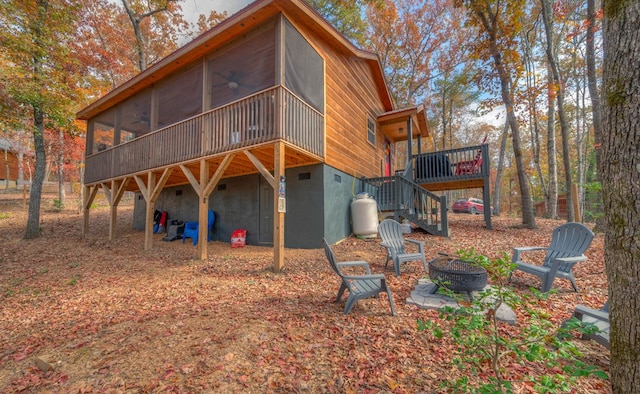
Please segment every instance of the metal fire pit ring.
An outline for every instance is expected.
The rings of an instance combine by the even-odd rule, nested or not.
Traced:
[[[472,262],[461,260],[451,256],[443,255],[434,259],[429,262],[429,276],[431,280],[435,285],[431,292],[433,295],[437,291],[441,284],[452,291],[459,292],[466,292],[471,298],[471,292],[481,290],[485,288],[487,284],[487,271],[482,267],[477,265]]]

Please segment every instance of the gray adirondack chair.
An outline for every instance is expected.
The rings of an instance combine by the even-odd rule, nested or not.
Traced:
[[[585,226],[579,223],[571,222],[562,225],[554,229],[549,247],[518,247],[513,249],[512,263],[516,264],[515,270],[511,272],[509,279],[511,279],[514,271],[519,270],[540,277],[542,281],[541,292],[549,292],[556,277],[569,280],[577,293],[578,289],[572,269],[575,264],[582,261],[586,261],[587,257],[583,254],[590,245],[594,237],[593,232]],[[547,250],[547,252],[542,265],[535,265],[524,262],[521,257],[522,253],[536,250]]]
[[[379,293],[386,291],[388,297],[392,315],[396,315],[395,309],[391,292],[387,285],[384,274],[371,274],[368,263],[364,261],[359,261],[337,262],[334,254],[326,239],[323,238],[324,247],[327,259],[328,259],[332,268],[341,279],[341,285],[335,302],[340,301],[346,289],[349,293],[345,306],[344,315],[348,314],[358,300],[373,297],[377,297]],[[345,275],[340,268],[345,267],[353,267],[358,266],[363,267],[366,273],[365,275]]]
[[[583,334],[581,339],[590,339],[599,343],[608,348],[609,348],[609,336],[610,332],[609,311],[608,300],[601,310],[595,309],[582,305],[577,305],[572,315],[582,322],[594,324],[599,330],[599,331],[592,334]]]
[[[427,265],[424,248],[424,242],[410,239],[404,239],[402,232],[402,225],[393,219],[385,219],[378,225],[378,232],[382,240],[381,245],[387,249],[387,259],[385,264],[385,268],[389,261],[393,261],[395,273],[396,276],[400,276],[400,264],[412,261],[422,261],[424,270],[427,271]],[[417,247],[418,252],[408,252],[405,244],[410,243]]]

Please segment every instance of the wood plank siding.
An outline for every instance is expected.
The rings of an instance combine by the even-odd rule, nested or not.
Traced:
[[[367,136],[367,122],[370,117],[375,122],[378,115],[384,112],[384,107],[377,90],[370,65],[361,59],[340,54],[326,44],[320,47],[325,55],[326,67],[326,139],[327,151],[325,159],[327,164],[340,170],[357,177],[365,176],[370,177],[383,175],[380,171],[380,163],[383,158],[384,146],[384,137],[377,126],[374,146],[369,142]]]
[[[0,180],[18,181],[20,172],[20,161],[17,154],[7,148],[3,148],[0,152],[2,159],[1,161],[3,165],[0,168]],[[34,161],[32,157],[28,157],[28,155],[24,155],[22,160],[23,172],[23,180],[28,179],[33,172]]]

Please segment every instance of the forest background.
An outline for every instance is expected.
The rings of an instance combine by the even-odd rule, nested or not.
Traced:
[[[592,88],[601,72],[602,47],[599,32],[600,12],[577,0],[557,2],[540,1],[497,2],[487,9],[500,36],[495,44],[479,39],[483,37],[477,13],[457,1],[311,0],[310,4],[356,45],[379,55],[393,100],[398,107],[423,103],[427,109],[431,137],[423,142],[422,152],[473,145],[486,140],[490,147],[494,211],[522,217],[528,226],[535,226],[534,212],[548,218],[559,218],[558,201],[570,201],[577,190],[578,212],[568,203],[565,218],[595,221],[603,214],[596,162],[599,133],[594,117]],[[184,5],[191,15],[198,5],[189,1],[87,0],[49,0],[2,3],[3,54],[0,60],[2,90],[0,120],[5,157],[12,150],[23,164],[12,173],[8,165],[4,168],[5,188],[34,181],[38,144],[33,138],[42,135],[42,151],[46,153],[43,180],[60,183],[60,204],[65,205],[63,182],[82,182],[85,125],[74,120],[74,113],[229,16],[225,10],[213,10],[196,18],[181,11]],[[501,89],[501,78],[506,78],[517,130],[510,126]],[[498,50],[505,66],[503,76],[496,70],[491,52]],[[399,146],[395,155],[399,169],[403,166],[405,146]],[[33,56],[18,56],[33,52],[39,57],[40,71],[33,69]],[[47,8],[39,27],[33,22],[41,7]],[[451,191],[448,201],[470,196]],[[42,121],[34,120],[34,107],[42,110]],[[22,15],[14,27],[10,16]],[[234,10],[249,2],[241,1],[234,4]],[[480,191],[465,191],[481,198]],[[21,181],[10,186],[9,178]]]

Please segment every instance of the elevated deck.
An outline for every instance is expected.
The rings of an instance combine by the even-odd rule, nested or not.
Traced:
[[[489,169],[488,144],[474,146],[421,154],[414,157],[410,164],[410,171],[414,182],[431,191],[456,190],[474,188],[483,188],[488,186],[490,173]]]
[[[393,176],[364,179],[364,190],[376,200],[379,210],[383,212],[393,212],[396,220],[404,218],[433,235],[448,236],[447,211],[447,202],[445,194],[439,196],[433,192],[477,188],[483,188],[483,201],[490,201],[489,188],[490,175],[487,144],[422,154],[414,156],[404,172]],[[491,229],[491,212],[487,209],[483,215],[488,229]]]
[[[164,185],[169,186],[189,183],[187,171],[198,174],[201,160],[206,160],[211,174],[232,154],[230,161],[225,163],[224,177],[258,172],[254,162],[256,158],[266,168],[274,168],[274,143],[282,140],[285,144],[285,168],[318,163],[324,161],[324,116],[298,98],[284,87],[276,87],[253,95],[96,153],[86,157],[85,185],[90,186],[124,179],[152,172],[162,173],[165,169],[180,167],[183,171],[172,171]],[[127,191],[140,191],[137,182],[128,182],[125,187]],[[249,154],[235,154],[244,152]]]

